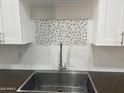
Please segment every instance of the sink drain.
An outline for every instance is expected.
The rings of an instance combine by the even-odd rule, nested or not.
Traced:
[[[58,92],[63,92],[63,90],[61,89],[57,89]]]

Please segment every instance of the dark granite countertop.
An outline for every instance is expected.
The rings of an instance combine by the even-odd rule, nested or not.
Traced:
[[[115,72],[117,73],[111,72],[90,72],[90,74],[95,85],[97,90],[98,90],[98,93],[124,93],[124,73],[119,73]]]
[[[0,70],[0,82],[5,81],[12,81],[10,82],[15,81],[19,81],[19,80],[23,81],[27,79],[34,71],[32,70]]]
[[[18,89],[22,84],[34,71],[30,70],[31,71],[27,70],[0,70],[0,93],[16,93],[16,89]]]
[[[97,90],[98,90],[98,93],[124,93],[124,73],[118,73],[102,72],[89,72],[92,78]],[[31,70],[0,70],[0,87],[8,86],[8,87],[12,86],[10,87],[16,87],[16,90],[31,74],[35,71]],[[0,91],[0,93],[4,93],[2,92]],[[13,92],[11,93],[15,93],[17,92]],[[6,91],[5,93],[7,93]],[[9,91],[8,93],[10,93]]]

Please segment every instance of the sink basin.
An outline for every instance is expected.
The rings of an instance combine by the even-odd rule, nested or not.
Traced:
[[[64,72],[54,71],[36,71],[38,72],[34,72],[22,85],[17,91],[17,92],[26,93],[39,93],[52,92],[57,93],[61,92],[76,93],[96,93],[94,87],[95,89],[95,87],[90,77],[89,78],[89,74],[85,72],[76,72],[68,71]]]

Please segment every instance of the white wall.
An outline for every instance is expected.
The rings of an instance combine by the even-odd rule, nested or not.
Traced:
[[[92,7],[88,6],[74,5],[72,6],[55,6],[57,7],[53,6],[41,7],[33,7],[32,10],[32,18],[33,20],[40,19],[70,19],[81,18],[86,17],[90,19],[92,18]]]
[[[40,47],[36,46],[31,46],[24,55],[23,58],[22,63],[25,64],[25,63],[30,65],[31,64],[37,67],[33,67],[36,69],[38,68],[39,69],[58,69],[59,61],[59,46],[54,46],[44,47],[38,46]],[[89,49],[88,47],[76,46],[64,46],[63,49],[63,63],[67,63],[68,69],[80,69],[85,70],[87,68],[89,61]]]
[[[107,71],[124,72],[124,47],[98,47],[94,46],[90,47],[74,46],[68,47],[70,46],[64,46],[63,51],[63,60],[64,64],[66,61],[68,65],[70,70],[74,70],[93,71]],[[31,45],[22,46],[24,47],[20,46],[4,45],[0,46],[0,69],[25,69],[46,70],[51,70],[58,69],[59,57],[59,46],[37,46],[33,45],[29,46]]]
[[[97,70],[102,71],[100,70],[105,71],[123,71],[124,73],[124,47],[100,47],[92,46],[92,60],[91,58],[92,62],[92,66],[91,64],[93,70]]]
[[[36,70],[45,69],[58,69],[59,59],[59,46],[37,46],[33,44],[30,46],[31,45],[21,46],[8,46],[4,45],[0,47],[0,68],[3,69],[24,69],[38,69]],[[89,49],[88,47],[76,46],[64,46],[63,49],[63,62],[66,63],[69,68],[67,69],[78,69],[87,70],[89,63]]]

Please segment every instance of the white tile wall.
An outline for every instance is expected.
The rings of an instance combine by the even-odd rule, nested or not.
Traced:
[[[87,37],[88,29],[88,18],[81,18],[79,19],[70,19],[72,20],[67,19],[63,19],[49,20],[35,20],[33,21],[35,28],[35,40],[37,45],[47,46],[54,45],[60,45],[60,41],[61,43],[62,41],[63,45],[67,45],[71,46],[76,45],[86,46],[87,44],[88,35]]]
[[[13,69],[31,69],[38,69],[36,70],[45,69],[58,69],[59,59],[59,46],[36,46],[32,44],[31,46],[27,45],[27,46],[20,47],[22,46],[17,46],[11,47],[13,46],[6,46],[8,47],[3,46],[0,51],[2,50],[1,54],[0,52],[0,57],[2,57],[0,63],[0,68]],[[63,49],[63,62],[66,63],[67,63],[68,69],[80,69],[85,70],[87,68],[89,60],[88,58],[89,56],[89,51],[88,47],[84,46],[64,46]],[[13,51],[15,51],[16,52],[11,52]],[[5,50],[7,49],[8,51]],[[17,51],[14,50],[16,49]],[[7,52],[2,52],[5,51]],[[11,51],[10,50],[11,48]]]
[[[64,46],[63,49],[63,62],[65,63],[67,62],[69,69],[72,70],[93,71],[105,71],[124,72],[124,47],[97,47],[93,46],[91,47],[74,46],[70,47],[68,46]],[[29,45],[21,47],[22,46],[10,46],[2,45],[4,46],[0,46],[0,69],[26,69],[45,70],[54,70],[58,69],[59,57],[59,46],[37,46],[33,45],[29,46]]]

